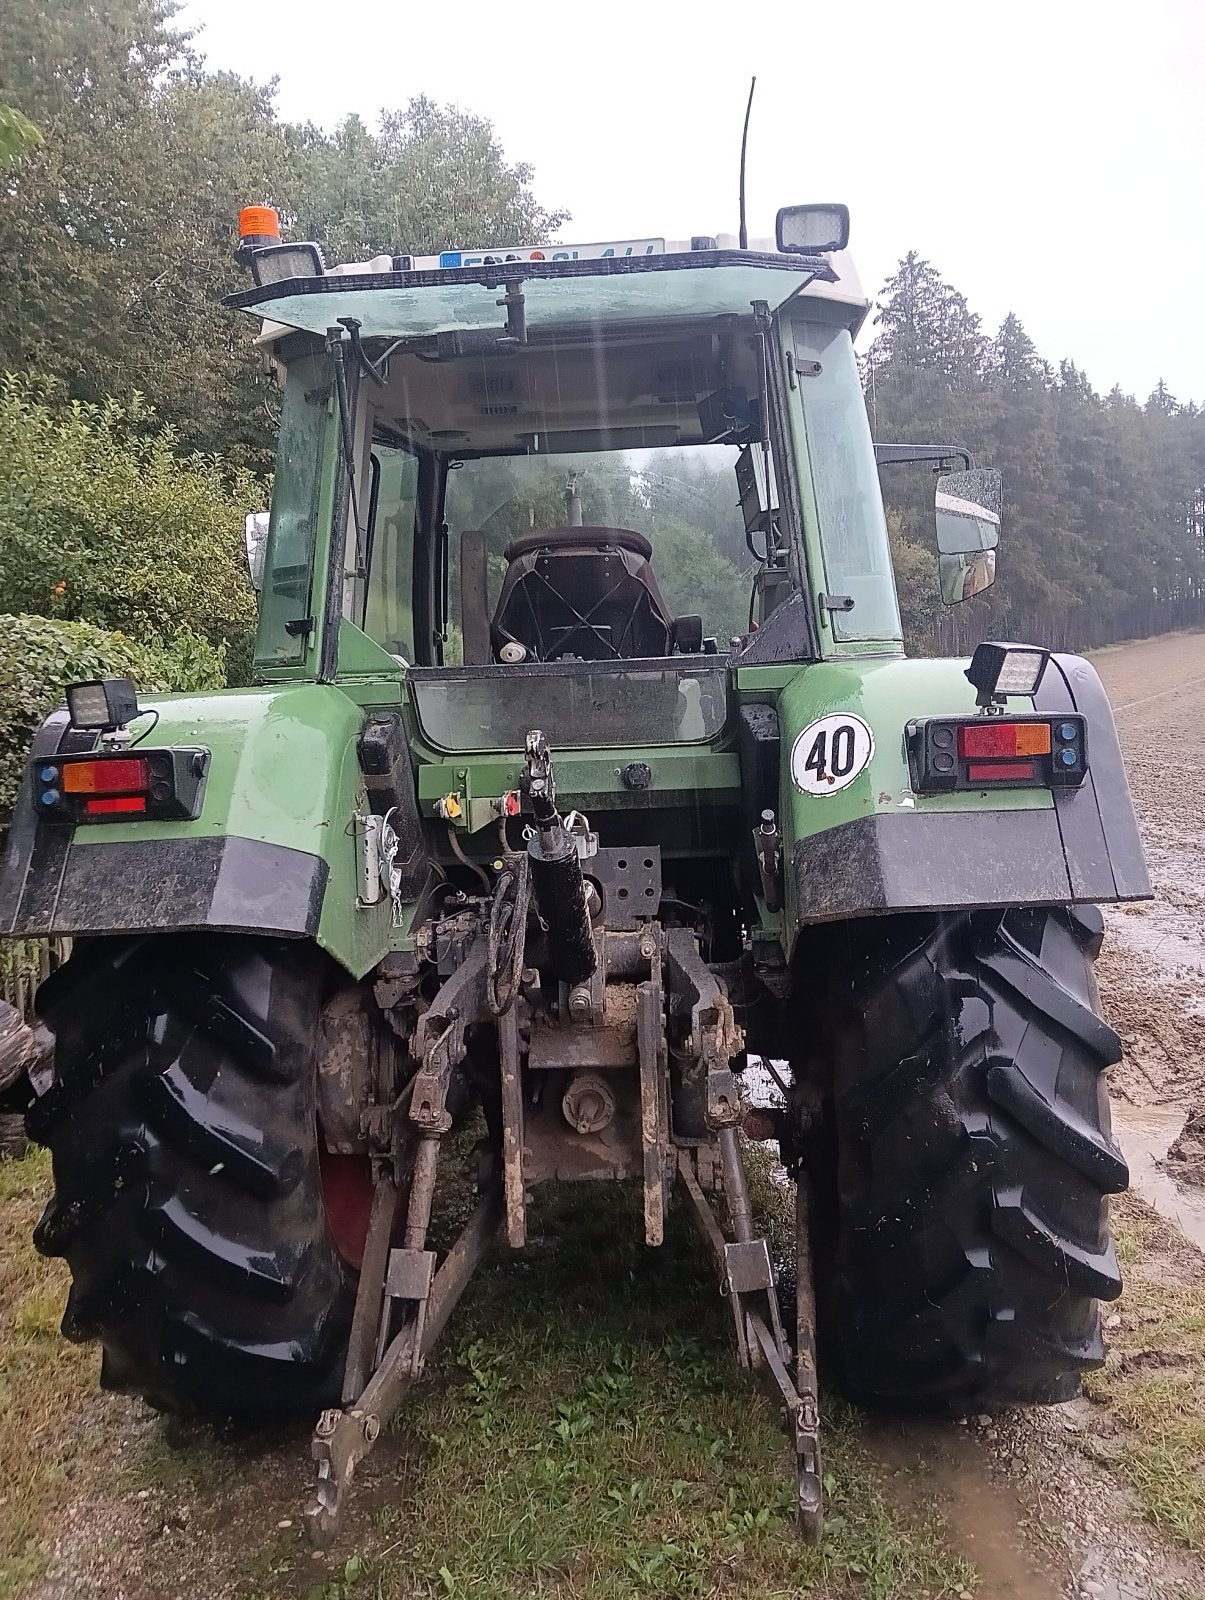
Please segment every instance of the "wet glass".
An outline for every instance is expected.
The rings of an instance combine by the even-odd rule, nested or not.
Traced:
[[[553,747],[562,749],[706,743],[720,735],[726,716],[726,665],[715,657],[709,665],[673,665],[650,662],[598,663],[577,662],[510,666],[412,669],[407,678],[423,735],[434,747],[448,752],[521,751],[529,728],[540,727]]]

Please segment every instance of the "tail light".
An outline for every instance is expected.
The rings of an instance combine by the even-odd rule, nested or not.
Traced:
[[[34,809],[40,816],[52,822],[74,824],[98,821],[165,820],[194,820],[200,813],[210,753],[206,748],[173,748],[141,750],[134,756],[127,749],[48,757],[31,762]]]
[[[1071,714],[1053,718],[989,716],[929,719],[908,723],[906,736],[913,787],[919,792],[943,792],[1000,787],[1075,787],[1082,783],[1087,772],[1086,727],[1083,716]]]

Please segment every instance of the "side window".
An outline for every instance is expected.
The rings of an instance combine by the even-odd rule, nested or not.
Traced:
[[[290,363],[281,416],[264,578],[260,602],[255,657],[257,665],[267,667],[304,665],[313,629],[313,586],[318,512],[333,434],[331,413],[314,392],[329,379],[329,363],[323,359],[307,358]]]
[[[849,597],[853,609],[830,614],[835,640],[899,640],[901,631],[886,527],[872,441],[852,343],[847,329],[795,321],[793,334],[810,472],[828,593]]]
[[[409,662],[414,661],[414,637],[412,599],[414,537],[418,465],[416,457],[402,447],[377,440],[373,443],[370,488],[368,547],[368,572],[363,623],[364,631],[385,649]]]

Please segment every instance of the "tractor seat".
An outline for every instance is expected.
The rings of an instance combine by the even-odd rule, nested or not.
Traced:
[[[603,660],[667,656],[676,648],[701,648],[701,623],[695,618],[672,619],[651,567],[652,546],[644,536],[632,530],[597,527],[567,527],[525,535],[512,541],[506,551],[508,565],[490,629],[494,657],[508,641],[522,644],[532,659],[546,661],[567,658]]]

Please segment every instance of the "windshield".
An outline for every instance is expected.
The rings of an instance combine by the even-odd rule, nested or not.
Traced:
[[[584,451],[551,455],[491,457],[458,461],[449,475],[445,506],[450,558],[448,661],[492,658],[472,649],[475,610],[495,619],[504,634],[518,636],[539,659],[670,653],[658,643],[656,628],[642,625],[640,613],[659,596],[668,619],[699,617],[701,636],[717,639],[721,648],[747,628],[753,565],[737,503],[736,446],[710,444],[682,450]],[[562,555],[557,570],[536,558],[532,574],[512,580],[513,605],[503,601],[504,582],[524,549],[546,533],[555,547],[575,547],[575,526],[601,549],[584,549],[579,562]],[[550,589],[569,590],[589,565],[592,591],[571,616],[555,604]],[[650,553],[644,559],[640,541],[608,554],[603,530],[643,535]],[[547,606],[553,619],[537,640],[528,638],[531,610]],[[630,614],[635,635],[620,637]]]

